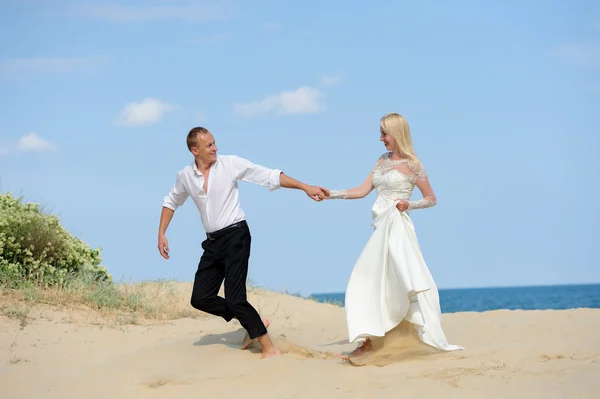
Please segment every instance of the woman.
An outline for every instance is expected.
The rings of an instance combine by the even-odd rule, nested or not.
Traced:
[[[372,349],[371,337],[381,337],[405,320],[413,324],[423,342],[438,349],[449,351],[463,349],[459,346],[448,344],[441,326],[441,313],[437,288],[422,256],[412,222],[407,211],[428,208],[436,205],[436,198],[425,171],[414,151],[408,122],[398,113],[390,113],[380,119],[380,139],[388,151],[380,157],[366,180],[358,187],[347,190],[331,190],[327,199],[356,199],[366,197],[375,187],[377,195],[372,211],[374,232],[358,258],[347,285],[345,300],[349,341],[361,343],[349,356],[361,355]],[[416,201],[409,200],[416,185],[424,197]]]

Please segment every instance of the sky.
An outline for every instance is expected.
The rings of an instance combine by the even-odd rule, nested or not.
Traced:
[[[206,126],[215,136],[220,154],[235,154],[264,166],[280,169],[295,179],[331,189],[347,189],[360,185],[385,149],[379,141],[379,120],[386,112],[400,112],[410,123],[415,150],[426,168],[439,203],[435,207],[410,213],[426,261],[439,289],[449,288],[599,283],[598,240],[600,228],[598,173],[600,169],[600,3],[592,1],[349,1],[342,3],[308,0],[301,3],[288,1],[143,1],[101,2],[0,0],[0,189],[41,205],[59,217],[63,225],[94,248],[102,248],[103,264],[118,282],[164,279],[193,281],[205,235],[198,212],[191,199],[176,212],[167,232],[172,259],[162,259],[156,245],[161,204],[180,170],[194,160],[184,144],[187,132],[194,126]],[[282,189],[271,192],[265,187],[240,182],[241,200],[253,236],[249,275],[252,284],[269,289],[301,294],[343,292],[355,261],[372,232],[371,211],[376,192],[361,200],[313,202],[302,191]],[[417,189],[411,199],[421,198]]]

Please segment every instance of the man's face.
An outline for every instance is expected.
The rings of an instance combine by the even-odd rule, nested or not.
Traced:
[[[216,161],[217,153],[217,148],[215,140],[211,133],[206,133],[204,134],[198,134],[196,141],[196,146],[192,147],[192,153],[204,163],[210,163]]]

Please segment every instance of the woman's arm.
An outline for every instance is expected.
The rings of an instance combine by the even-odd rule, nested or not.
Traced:
[[[437,204],[437,200],[428,178],[423,179],[417,179],[416,185],[419,189],[421,193],[423,198],[419,200],[415,201],[409,201],[408,206],[408,210],[429,208],[434,206]]]
[[[398,210],[402,211],[409,210],[430,208],[437,204],[437,199],[427,175],[426,171],[420,162],[413,163],[409,163],[408,166],[414,177],[415,183],[422,195],[422,199],[414,201],[401,200],[397,205]]]
[[[369,194],[374,188],[372,181],[372,176],[373,172],[371,172],[360,186],[347,190],[330,190],[329,194],[325,199],[358,199],[363,198]]]

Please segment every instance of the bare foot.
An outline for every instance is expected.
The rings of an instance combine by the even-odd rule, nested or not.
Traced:
[[[246,349],[253,344],[256,340],[251,338],[250,337],[247,331],[246,331],[243,339],[241,349],[244,350]],[[265,327],[266,328],[270,327],[270,322],[268,319],[261,317],[261,321],[262,320]]]
[[[279,350],[275,349],[271,351],[263,351],[261,357],[261,359],[264,359],[269,357],[280,356],[281,354],[281,352]]]
[[[338,356],[340,359],[348,361],[351,358],[361,356],[370,351],[373,349],[372,346],[370,339],[367,339],[364,343],[349,354],[339,354]]]
[[[262,348],[262,352],[261,359],[264,359],[269,357],[280,356],[281,352],[276,348],[267,333],[257,338]]]

